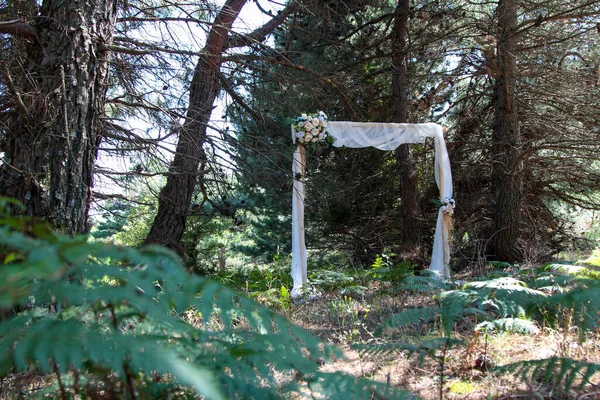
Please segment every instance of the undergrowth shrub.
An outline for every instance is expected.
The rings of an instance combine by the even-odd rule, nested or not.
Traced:
[[[355,286],[355,278],[343,272],[323,269],[312,272],[309,277],[311,284],[318,286],[321,289],[325,291],[338,291],[346,287]]]
[[[366,271],[366,276],[374,280],[388,281],[394,283],[402,282],[409,276],[413,275],[416,268],[415,265],[408,261],[403,261],[397,264],[392,263],[392,255],[386,254],[377,254],[375,260],[371,266],[371,268]]]
[[[439,363],[440,399],[443,395],[445,357],[450,347],[465,344],[463,340],[452,337],[457,323],[467,317],[476,324],[471,324],[474,330],[487,332],[498,331],[527,334],[537,334],[542,327],[570,332],[575,328],[583,342],[589,333],[598,332],[600,320],[600,280],[598,272],[584,267],[554,264],[541,268],[532,275],[523,271],[516,271],[516,276],[529,277],[525,281],[495,270],[486,280],[469,282],[458,288],[447,290],[453,283],[437,281],[434,277],[408,276],[402,286],[406,290],[435,293],[436,306],[408,309],[393,315],[383,322],[376,333],[380,336],[386,330],[414,326],[424,323],[438,323],[441,328],[441,337],[426,338],[415,343],[397,342],[386,342],[374,345],[366,344],[355,346],[364,354],[376,357],[402,351],[418,357],[421,362],[427,357]],[[600,371],[600,365],[566,357],[556,356],[539,360],[527,360],[497,367],[486,366],[490,373],[502,374],[513,373],[527,380],[533,380],[557,386],[565,393],[575,388],[580,389],[589,383],[593,375]]]
[[[219,271],[214,275],[215,279],[228,286],[234,288],[247,292],[259,292],[268,291],[272,289],[279,289],[283,286],[291,289],[293,282],[290,273],[291,258],[281,258],[283,259],[262,265],[249,264],[228,268],[223,271]]]
[[[54,233],[43,225],[30,220],[11,217],[4,213],[0,218],[0,332],[0,380],[7,381],[12,374],[27,371],[46,376],[53,383],[38,391],[19,389],[28,398],[49,397],[72,398],[201,398],[212,399],[239,398],[287,398],[291,392],[301,392],[324,398],[406,398],[411,396],[385,385],[337,373],[319,372],[319,362],[338,355],[338,351],[275,313],[217,282],[188,274],[174,254],[160,247],[137,249],[100,243],[89,243],[85,237],[72,238]],[[11,398],[10,390],[3,384],[0,396]]]

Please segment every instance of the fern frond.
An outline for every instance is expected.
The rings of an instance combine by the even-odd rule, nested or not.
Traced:
[[[97,368],[113,371],[122,379],[126,378],[126,366],[132,370],[139,371],[149,375],[153,372],[173,375],[182,383],[194,387],[200,394],[213,399],[224,399],[214,372],[207,368],[197,364],[191,364],[180,355],[175,344],[169,345],[157,337],[140,337],[124,335],[116,331],[106,331],[103,325],[86,323],[74,319],[62,320],[53,317],[39,318],[26,314],[20,317],[34,317],[19,320],[25,323],[12,332],[0,331],[3,341],[11,342],[12,348],[2,349],[3,364],[12,365],[19,370],[25,370],[32,364],[37,366],[43,372],[49,373],[55,366],[63,374],[70,370],[81,370],[86,368],[84,364],[93,365]]]
[[[405,278],[403,284],[396,287],[400,290],[405,290],[418,293],[433,293],[449,289],[451,285],[450,284],[439,279],[439,277],[433,276],[426,276],[412,275]]]
[[[573,276],[586,278],[600,280],[600,273],[585,266],[573,265],[559,264],[556,263],[545,266],[545,270],[569,275]]]
[[[381,334],[381,332],[387,328],[397,328],[412,325],[431,322],[439,315],[441,319],[443,331],[446,337],[450,337],[455,324],[458,319],[466,315],[475,314],[488,318],[487,313],[480,309],[470,307],[478,298],[479,294],[475,291],[459,290],[454,290],[441,293],[438,297],[441,307],[427,307],[410,309],[393,315],[382,323],[375,334]]]
[[[98,243],[87,243],[85,239],[49,234],[36,238],[19,233],[8,225],[0,228],[0,248],[9,256],[0,270],[0,307],[26,310],[0,324],[0,377],[14,370],[23,371],[33,366],[44,372],[57,371],[61,374],[76,370],[82,384],[118,379],[125,388],[133,374],[139,390],[173,391],[182,385],[208,399],[237,398],[279,398],[284,390],[298,390],[299,383],[291,382],[283,387],[276,377],[278,373],[294,372],[306,377],[316,376],[319,366],[316,360],[339,356],[340,352],[303,329],[231,289],[203,277],[189,275],[174,254],[162,248],[150,247],[141,250]],[[191,310],[200,320],[193,326],[180,317]],[[335,385],[328,381],[329,375],[319,377],[320,384],[333,389]],[[158,385],[149,378],[158,375],[171,377]],[[60,311],[48,313],[48,305]],[[63,379],[63,385],[68,385],[69,379]],[[333,375],[334,380],[346,380]]]
[[[485,330],[489,332],[494,331],[502,331],[519,333],[524,334],[537,334],[540,330],[534,321],[520,318],[502,318],[491,321],[486,321],[479,324],[475,327],[475,331],[481,330]]]
[[[309,383],[309,387],[313,393],[313,398],[321,398],[331,400],[363,399],[367,400],[380,398],[387,399],[408,400],[417,399],[417,397],[408,392],[400,390],[385,384],[364,379],[357,378],[336,372],[337,373],[326,373],[320,372],[313,375]]]
[[[573,310],[574,318],[573,323],[580,327],[582,333],[588,332],[593,330],[600,326],[600,281],[593,279],[579,279],[576,286],[568,292],[556,294],[533,302],[532,301],[527,310],[531,313],[540,316],[544,321],[552,326],[556,325],[560,314],[557,310],[562,309]]]
[[[504,277],[489,280],[472,282],[465,285],[463,289],[442,293],[441,298],[450,303],[457,302],[461,304],[465,307],[470,307],[488,312],[492,312],[501,317],[520,317],[525,316],[527,305],[537,298],[545,298],[546,294],[538,290],[530,288],[523,282],[510,277]]]
[[[570,358],[552,357],[547,359],[535,360],[529,360],[496,367],[494,371],[501,374],[513,374],[518,375],[527,380],[532,380],[558,386],[563,386],[567,392],[574,388],[580,389],[590,382],[591,378],[600,371],[600,364],[586,362],[574,360]]]
[[[409,356],[418,356],[419,363],[423,363],[424,358],[435,356],[435,353],[445,348],[449,348],[454,346],[464,344],[463,340],[452,338],[433,338],[415,344],[406,342],[394,343],[368,344],[356,344],[351,347],[359,351],[362,356],[373,358],[380,358],[390,356],[404,351]]]
[[[528,282],[528,286],[531,288],[546,292],[554,293],[559,292],[564,292],[567,288],[573,284],[573,278],[572,276],[557,274],[547,273],[543,273],[532,281]]]
[[[393,355],[406,351],[410,353],[418,352],[419,348],[418,345],[407,343],[394,343],[386,342],[388,343],[368,344],[355,344],[350,347],[358,351],[363,357],[367,357],[377,359],[384,358]]]
[[[465,288],[470,288],[478,290],[503,290],[509,293],[518,292],[523,292],[530,295],[537,296],[545,296],[545,294],[534,289],[530,289],[525,282],[511,277],[502,277],[489,280],[469,282],[465,286]]]
[[[433,321],[440,310],[438,307],[424,307],[422,308],[415,308],[406,310],[395,314],[384,321],[376,331],[376,334],[381,334],[384,329],[393,329],[415,324],[428,323]]]
[[[454,290],[441,293],[436,300],[441,304],[440,313],[444,335],[449,338],[457,320],[467,315],[477,315],[485,319],[490,319],[488,312],[483,308],[486,304],[486,296],[476,291],[470,290]]]

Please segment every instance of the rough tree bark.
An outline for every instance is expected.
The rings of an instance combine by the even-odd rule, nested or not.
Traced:
[[[206,138],[207,124],[209,120],[218,91],[218,75],[221,62],[220,58],[226,47],[228,34],[239,13],[245,4],[247,0],[228,0],[214,21],[202,53],[196,65],[190,88],[189,103],[185,121],[180,129],[178,141],[174,158],[171,164],[166,184],[160,192],[158,213],[154,220],[145,242],[165,245],[182,253],[179,243],[184,231],[188,212],[200,164],[205,164],[205,154],[203,148]]]
[[[400,169],[399,173],[402,184],[402,242],[401,257],[415,259],[419,257],[420,251],[420,210],[418,198],[418,177],[410,144],[403,144],[396,151],[396,159]],[[392,122],[401,123],[408,123],[408,80],[407,53],[409,6],[409,0],[398,0],[392,35],[392,62],[393,66],[392,79]]]
[[[11,59],[0,59],[3,81],[9,89],[10,105],[4,123],[2,149],[5,153],[0,170],[0,194],[21,200],[28,214],[46,218],[57,228],[69,234],[86,232],[97,145],[100,139],[108,69],[108,57],[107,44],[111,42],[116,20],[116,2],[112,0],[87,1],[81,0],[56,1],[47,0],[42,3],[38,16],[34,7],[28,17],[36,22],[31,25],[19,22],[12,25],[0,24],[0,32],[12,34]]]
[[[197,63],[190,89],[189,103],[185,121],[180,129],[174,159],[171,163],[166,185],[160,192],[158,211],[144,244],[160,244],[168,246],[181,254],[183,250],[179,243],[184,232],[189,208],[197,178],[202,175],[206,161],[203,146],[206,140],[207,126],[218,90],[218,77],[223,52],[229,48],[243,46],[253,42],[262,41],[292,12],[296,9],[296,2],[292,2],[270,21],[247,36],[230,36],[231,27],[247,0],[227,0],[220,11],[213,24],[200,58]]]
[[[495,72],[494,102],[494,117],[492,139],[493,162],[492,167],[492,184],[495,201],[494,230],[491,240],[490,255],[497,259],[509,262],[517,262],[523,260],[523,251],[519,243],[520,233],[519,229],[522,198],[522,162],[520,158],[522,151],[522,147],[516,96],[516,64],[515,53],[517,42],[517,38],[515,33],[517,25],[517,0],[499,0],[497,9],[498,21],[498,36],[496,58],[497,67],[491,68]]]

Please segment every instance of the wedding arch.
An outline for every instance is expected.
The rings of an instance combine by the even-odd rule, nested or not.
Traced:
[[[390,151],[405,143],[424,143],[426,138],[433,138],[435,150],[434,169],[441,205],[438,214],[430,265],[429,269],[437,275],[446,278],[450,276],[449,265],[450,257],[449,234],[451,219],[454,209],[454,201],[452,197],[452,180],[450,163],[441,125],[433,123],[411,124],[389,123],[338,122],[328,121],[326,115],[321,112],[316,115],[303,115],[298,118],[298,123],[292,125],[292,141],[298,144],[294,153],[292,169],[293,176],[292,217],[292,276],[294,284],[291,294],[293,298],[300,296],[308,283],[307,268],[307,255],[304,231],[304,213],[306,149],[303,143],[324,141],[328,134],[333,140],[333,146],[355,148],[374,147],[381,150]]]

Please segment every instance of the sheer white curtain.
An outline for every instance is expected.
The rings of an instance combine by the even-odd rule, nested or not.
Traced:
[[[451,216],[454,206],[452,198],[452,180],[450,164],[441,126],[433,123],[417,124],[342,122],[329,122],[327,130],[335,140],[333,144],[336,148],[344,146],[354,148],[374,147],[383,150],[393,150],[402,144],[409,143],[424,143],[427,137],[433,138],[435,147],[435,179],[440,192],[440,200],[444,205],[439,209],[430,266],[430,270],[444,277],[450,277],[450,272],[448,266],[450,259],[449,236]],[[298,146],[294,154],[293,170],[294,178],[294,189],[292,205],[292,273],[294,284],[291,295],[296,297],[302,294],[303,287],[307,282],[307,258],[304,237],[304,184],[305,152],[304,146]],[[295,142],[295,136],[292,127],[292,137]]]
[[[302,293],[302,288],[307,282],[307,256],[305,243],[304,226],[304,182],[305,160],[305,146],[299,145],[294,153],[292,170],[293,176],[292,219],[292,275],[294,286],[291,292],[291,297],[296,297]],[[292,135],[295,137],[292,131]]]

